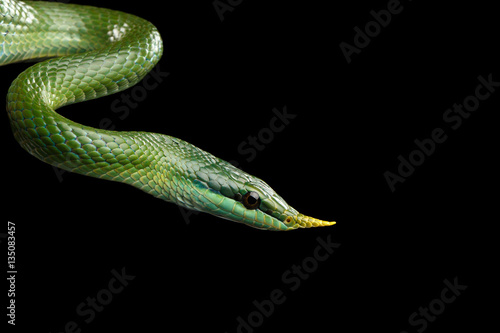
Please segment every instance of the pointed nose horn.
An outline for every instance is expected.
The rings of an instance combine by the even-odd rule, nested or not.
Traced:
[[[290,223],[291,223],[290,227],[291,229],[302,228],[309,228],[326,226],[330,226],[336,224],[336,222],[334,221],[325,221],[308,216],[299,213],[295,216],[294,217],[290,216],[286,218],[284,222],[288,225]]]

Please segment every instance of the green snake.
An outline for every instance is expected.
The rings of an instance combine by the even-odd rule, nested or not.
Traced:
[[[260,229],[285,230],[332,225],[336,222],[327,222],[301,214],[289,205],[265,182],[208,153],[185,141],[167,135],[145,132],[103,130],[79,124],[55,112],[61,107],[119,92],[136,84],[154,67],[162,56],[163,46],[160,34],[153,24],[141,18],[118,11],[87,6],[53,2],[0,0],[0,65],[23,61],[41,61],[23,71],[12,83],[7,94],[7,110],[14,137],[25,150],[42,161],[62,169],[80,174],[129,184],[159,198],[186,208],[203,212]]]

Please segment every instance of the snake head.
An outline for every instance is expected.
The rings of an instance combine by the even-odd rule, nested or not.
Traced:
[[[291,206],[264,181],[241,170],[229,163],[183,140],[164,135],[152,137],[145,133],[144,141],[162,140],[159,145],[167,158],[163,159],[163,164],[155,166],[156,174],[151,173],[152,182],[156,182],[154,187],[158,197],[183,207],[211,214],[221,218],[245,224],[254,228],[281,231],[332,225],[336,223],[321,220],[301,214]]]
[[[195,209],[229,220],[242,223],[255,228],[279,231],[293,230],[299,228],[307,228],[325,226],[330,226],[337,223],[325,221],[301,214],[293,208],[266,183],[262,180],[247,173],[220,159],[216,164],[200,169],[199,176],[192,181],[197,192]]]

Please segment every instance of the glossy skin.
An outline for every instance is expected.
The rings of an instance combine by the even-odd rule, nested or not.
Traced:
[[[7,94],[7,110],[15,138],[23,148],[40,160],[66,170],[89,176],[130,184],[154,196],[187,208],[208,213],[257,228],[272,230],[286,230],[331,225],[336,222],[326,222],[300,214],[290,206],[262,180],[246,173],[226,162],[180,139],[165,135],[145,132],[120,132],[98,129],[76,123],[58,114],[55,110],[66,105],[96,98],[118,92],[136,84],[155,66],[163,52],[162,40],[157,30],[151,23],[129,14],[100,8],[51,2],[24,2],[9,0],[0,0],[0,65],[26,60],[51,58],[26,69],[12,84]]]

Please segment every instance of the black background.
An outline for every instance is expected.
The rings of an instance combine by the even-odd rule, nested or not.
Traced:
[[[321,2],[301,2],[244,0],[220,20],[212,1],[179,1],[130,3],[105,1],[73,1],[130,12],[150,20],[158,27],[166,47],[159,69],[170,74],[123,120],[110,108],[117,95],[68,107],[60,112],[73,120],[96,127],[106,117],[120,130],[142,130],[178,136],[224,159],[238,161],[244,170],[265,180],[293,206],[305,214],[338,222],[336,226],[281,233],[261,231],[204,214],[192,215],[187,221],[177,207],[128,186],[64,172],[61,182],[52,167],[36,160],[20,148],[11,133],[6,115],[2,121],[3,233],[9,220],[16,223],[17,303],[16,329],[36,328],[39,332],[61,332],[69,321],[75,321],[83,332],[141,330],[161,330],[237,332],[238,316],[245,318],[256,308],[251,302],[267,300],[274,289],[283,290],[286,300],[253,331],[360,332],[364,331],[415,332],[423,326],[410,326],[408,317],[440,296],[446,279],[468,286],[423,332],[454,332],[468,327],[480,332],[491,326],[497,311],[487,301],[496,302],[494,278],[495,225],[499,219],[492,209],[499,204],[494,184],[498,167],[495,156],[498,122],[492,118],[499,105],[498,90],[454,131],[442,119],[446,110],[474,93],[480,75],[500,81],[498,41],[499,23],[492,5],[452,3],[438,7],[432,1],[402,1],[403,10],[348,63],[339,46],[342,41],[353,45],[354,29],[374,19],[369,12],[387,8],[388,1],[353,2],[339,0],[328,6]],[[407,157],[415,148],[414,139],[424,140],[437,126],[446,130],[447,139],[392,193],[384,177],[384,171],[397,172],[399,154]],[[88,324],[74,309],[108,285],[114,269],[136,277]],[[240,143],[268,126],[275,109],[297,115],[251,162],[237,150]],[[294,292],[282,277],[285,272],[313,254],[319,238],[341,244]],[[11,82],[29,63],[1,67],[0,91],[5,95]]]

